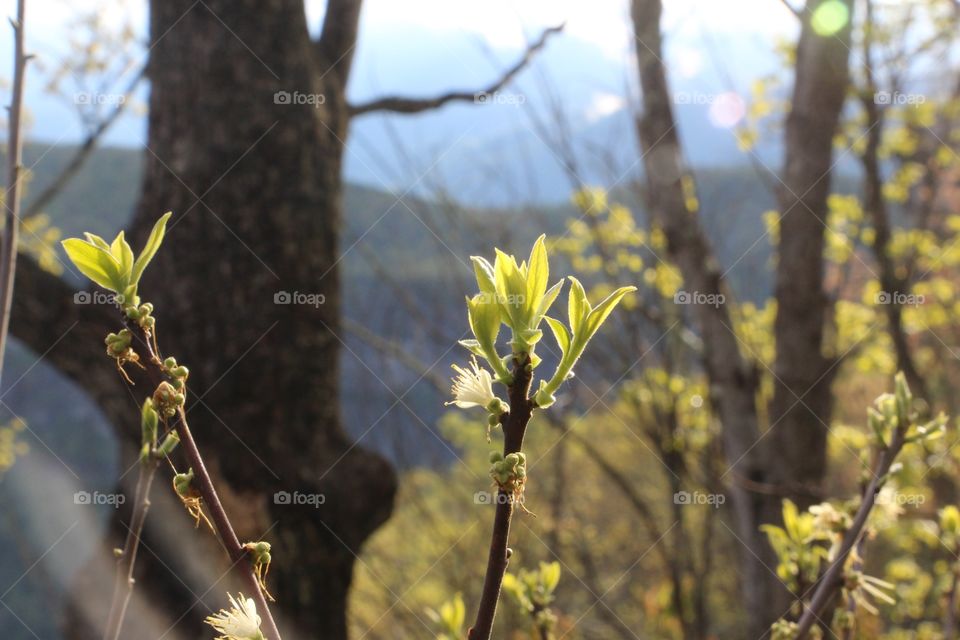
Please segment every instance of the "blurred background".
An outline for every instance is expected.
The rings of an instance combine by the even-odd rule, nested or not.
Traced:
[[[782,504],[855,499],[872,462],[864,409],[900,369],[929,409],[956,411],[958,236],[959,2],[946,0],[638,0],[487,2],[137,0],[27,0],[26,183],[12,333],[0,398],[0,628],[8,639],[99,638],[113,580],[112,552],[127,529],[142,389],[125,385],[101,346],[118,321],[108,301],[66,261],[58,240],[90,231],[109,238],[125,228],[136,249],[161,213],[174,211],[168,239],[140,290],[156,309],[163,349],[191,368],[189,416],[243,539],[272,541],[271,583],[286,638],[433,638],[443,631],[434,614],[460,594],[470,619],[478,600],[493,509],[488,474],[485,416],[448,408],[450,365],[467,361],[464,297],[477,291],[469,258],[501,249],[524,256],[537,235],[547,233],[552,280],[576,273],[594,301],[624,283],[641,287],[612,318],[554,408],[536,416],[529,433],[527,509],[515,522],[511,571],[557,561],[563,573],[552,606],[557,638],[759,638],[808,586],[792,577],[798,559],[775,551],[761,525],[783,525]],[[858,616],[857,637],[953,638],[958,547],[938,527],[938,510],[956,500],[955,431],[938,442],[908,448],[888,490],[865,557],[870,573],[895,584],[894,602]],[[161,469],[138,566],[138,583],[124,638],[209,638],[201,622],[235,589],[208,530],[194,528]],[[521,603],[505,595],[495,638],[539,637]],[[9,28],[0,30],[4,102],[9,99],[13,43]],[[550,337],[543,339],[546,369],[558,359]]]

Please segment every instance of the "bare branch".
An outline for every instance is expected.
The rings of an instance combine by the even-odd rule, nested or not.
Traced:
[[[321,71],[324,75],[328,72],[340,79],[341,86],[345,86],[348,78],[356,46],[362,0],[328,0],[320,38],[315,47],[325,68]]]
[[[123,548],[117,558],[116,574],[113,597],[103,640],[118,640],[127,608],[133,592],[134,580],[133,574],[139,545],[150,504],[149,495],[151,486],[157,470],[159,459],[153,456],[149,456],[141,460],[135,494],[133,513]]]
[[[18,0],[16,21],[11,21],[14,33],[14,72],[12,96],[9,111],[9,125],[7,158],[8,164],[8,184],[4,199],[5,213],[5,229],[0,250],[0,374],[6,349],[11,314],[16,265],[20,215],[20,184],[22,165],[21,115],[22,109],[24,76],[27,59],[24,49],[25,0]]]
[[[357,105],[350,105],[349,110],[351,116],[357,116],[372,112],[383,111],[406,114],[413,114],[441,107],[450,102],[475,102],[478,95],[494,93],[509,84],[527,65],[535,54],[544,47],[549,37],[564,30],[564,23],[545,30],[536,41],[529,45],[523,55],[514,65],[504,72],[498,80],[483,89],[471,91],[456,91],[429,98],[412,98],[397,96],[388,96]]]
[[[67,164],[48,186],[36,197],[32,199],[24,215],[24,219],[41,212],[62,190],[79,171],[94,150],[99,140],[125,110],[128,101],[124,100],[118,103],[109,114],[99,122],[95,128],[90,132],[75,152]],[[130,96],[145,75],[145,65],[132,79],[126,88],[123,96]]]

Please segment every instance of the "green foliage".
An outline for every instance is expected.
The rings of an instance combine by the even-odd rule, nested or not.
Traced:
[[[466,612],[462,594],[458,593],[450,600],[445,602],[436,610],[430,609],[426,610],[428,616],[440,630],[436,636],[436,640],[460,640],[463,636],[463,628]]]
[[[125,239],[123,230],[119,232],[111,244],[99,236],[91,233],[85,233],[85,239],[71,238],[63,241],[62,244],[68,256],[77,268],[87,277],[100,286],[124,297],[121,302],[136,305],[136,287],[144,270],[155,254],[163,240],[167,221],[172,214],[168,212],[162,216],[154,226],[142,252],[135,259],[132,249]]]
[[[503,589],[524,613],[529,616],[537,632],[533,637],[549,638],[557,618],[549,608],[555,598],[554,593],[561,576],[561,567],[559,561],[552,562],[541,562],[536,570],[520,569],[519,573],[508,573],[504,576]]]

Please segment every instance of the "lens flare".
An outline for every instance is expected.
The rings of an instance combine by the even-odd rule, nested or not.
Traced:
[[[738,124],[746,114],[746,106],[744,101],[738,94],[731,92],[726,92],[716,96],[711,105],[709,111],[709,120],[715,127],[727,129],[731,128]]]
[[[827,0],[819,5],[814,11],[811,17],[811,27],[819,36],[830,36],[834,35],[844,28],[849,21],[850,15],[848,6],[840,0]]]

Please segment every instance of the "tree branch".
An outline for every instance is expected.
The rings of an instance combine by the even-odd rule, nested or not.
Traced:
[[[491,540],[486,573],[480,602],[475,623],[468,633],[468,640],[490,640],[503,579],[510,556],[508,546],[510,527],[515,504],[515,495],[502,488],[498,491],[494,525]],[[510,412],[502,420],[504,436],[504,456],[521,451],[524,435],[534,406],[528,398],[533,374],[527,369],[527,362],[515,361],[513,374],[514,380],[509,389]]]
[[[537,52],[544,47],[550,36],[563,30],[564,23],[545,30],[536,41],[530,44],[521,58],[511,67],[503,73],[499,79],[485,88],[474,91],[456,91],[429,98],[412,98],[397,96],[387,96],[369,102],[349,106],[349,112],[352,117],[378,111],[385,111],[406,114],[413,114],[441,107],[450,102],[476,102],[479,95],[492,94],[509,84],[526,66]]]
[[[94,149],[102,136],[125,110],[128,101],[124,100],[117,105],[87,136],[61,171],[47,187],[34,198],[30,202],[23,217],[28,218],[41,212],[61,191],[79,171]],[[123,96],[130,96],[144,77],[146,68],[144,65],[131,81],[126,88]]]
[[[848,555],[858,542],[874,505],[876,496],[879,492],[895,459],[904,445],[909,425],[901,424],[895,431],[890,445],[882,450],[871,480],[864,492],[860,506],[850,527],[845,534],[836,557],[820,579],[810,603],[805,609],[798,623],[796,640],[802,640],[818,620],[823,608],[843,584],[842,570]]]
[[[341,86],[345,86],[349,76],[356,45],[362,4],[362,0],[327,0],[326,12],[319,40],[315,46],[323,64],[328,65],[324,72],[330,72],[340,79]]]
[[[12,95],[9,110],[9,125],[7,158],[8,164],[8,181],[4,199],[5,213],[5,231],[0,249],[0,372],[1,374],[7,344],[12,305],[16,266],[21,202],[20,184],[22,165],[22,152],[21,121],[25,67],[28,59],[24,49],[25,0],[18,0],[16,21],[11,20],[14,34],[14,71]]]
[[[196,487],[211,515],[211,520],[231,563],[239,572],[256,604],[257,611],[261,616],[266,640],[280,640],[280,635],[257,577],[249,554],[242,546],[226,513],[187,422],[184,406],[180,405],[177,410],[174,426],[187,459],[195,474]],[[152,388],[156,388],[169,377],[159,355],[154,349],[151,337],[134,321],[125,318],[125,324],[133,335],[137,350],[141,355],[140,361]]]
[[[123,548],[117,559],[116,573],[113,597],[103,640],[118,640],[128,605],[131,598],[135,581],[133,575],[139,545],[150,504],[149,493],[158,467],[159,459],[151,455],[140,460],[133,513]]]
[[[889,334],[893,343],[897,359],[897,368],[903,371],[911,388],[916,390],[919,396],[928,399],[927,385],[915,364],[903,324],[902,311],[899,295],[908,293],[909,284],[905,279],[898,277],[894,263],[888,252],[891,236],[888,207],[883,192],[883,180],[880,167],[879,152],[885,122],[884,111],[876,102],[877,86],[873,70],[873,0],[867,0],[863,40],[863,69],[866,85],[859,96],[867,117],[866,145],[860,159],[864,169],[865,192],[864,207],[870,216],[874,226],[875,236],[872,249],[880,270],[879,277],[882,292],[887,298],[885,306]]]

